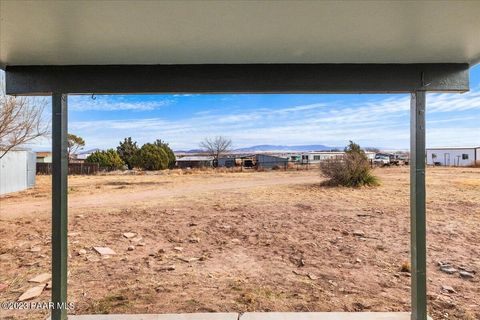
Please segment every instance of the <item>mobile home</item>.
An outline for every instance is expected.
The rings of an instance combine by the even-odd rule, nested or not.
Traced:
[[[308,163],[310,164],[319,163],[323,161],[335,158],[343,157],[344,153],[345,152],[339,151],[335,151],[331,152],[314,152],[302,153],[301,156],[301,163]]]
[[[453,166],[469,166],[480,165],[480,147],[445,147],[443,148],[428,148],[426,151],[426,160],[428,165]]]

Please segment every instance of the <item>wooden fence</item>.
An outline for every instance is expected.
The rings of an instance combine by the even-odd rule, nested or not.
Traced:
[[[98,173],[100,169],[98,164],[82,163],[68,163],[68,175],[90,175]],[[52,163],[36,163],[36,173],[42,175],[52,175]]]

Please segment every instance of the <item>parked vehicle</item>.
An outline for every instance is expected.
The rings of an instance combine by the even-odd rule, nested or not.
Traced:
[[[388,166],[391,164],[390,161],[390,156],[386,154],[376,154],[374,159],[373,161],[374,165],[383,166]]]
[[[409,164],[409,157],[406,155],[399,155],[398,158],[400,162],[400,164],[407,165]]]
[[[397,165],[397,166],[401,164],[400,156],[396,154],[389,154],[390,160],[390,165]]]
[[[375,156],[373,163],[376,165],[383,166],[389,166],[394,165],[398,166],[402,164],[408,164],[408,157],[405,156],[400,154],[386,153],[377,153]]]

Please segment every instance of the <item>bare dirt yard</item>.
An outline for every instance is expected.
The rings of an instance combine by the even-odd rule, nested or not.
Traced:
[[[105,313],[145,313],[251,311],[406,311],[410,310],[409,233],[409,168],[375,169],[382,182],[381,187],[356,189],[321,187],[319,170],[222,173],[202,172],[183,174],[177,171],[140,175],[115,174],[94,176],[73,176],[69,178],[69,299],[76,307],[69,312],[76,314]],[[428,310],[434,319],[480,319],[480,168],[427,168],[428,244]],[[36,189],[0,198],[0,302],[15,301],[25,290],[36,285],[27,281],[37,275],[50,272],[51,242],[50,176],[38,176]],[[0,310],[0,319],[45,319],[46,310]],[[116,255],[102,256],[92,249],[98,246],[110,247]],[[456,271],[451,274],[440,271],[439,261],[448,262]],[[51,293],[47,288],[34,301],[48,301]],[[460,277],[460,267],[472,272],[473,278]],[[123,233],[134,233],[130,239]]]

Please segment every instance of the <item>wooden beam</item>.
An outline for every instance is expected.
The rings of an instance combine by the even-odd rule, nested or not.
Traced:
[[[446,92],[463,92],[469,90],[469,64],[209,64],[204,65],[94,65],[72,66],[6,66],[6,89],[8,94],[21,95],[49,95],[55,92],[74,94],[89,94],[96,93],[103,94],[156,93],[390,93],[408,93],[419,90]]]

